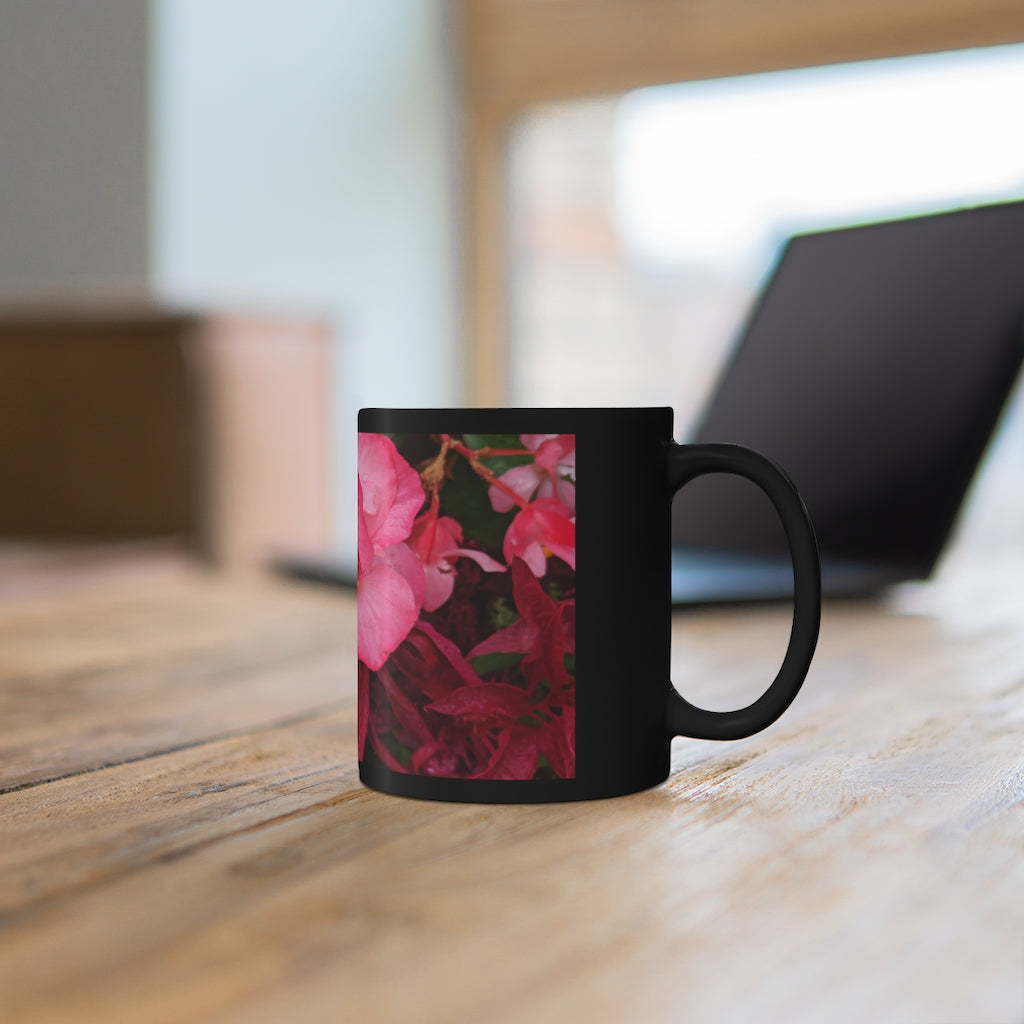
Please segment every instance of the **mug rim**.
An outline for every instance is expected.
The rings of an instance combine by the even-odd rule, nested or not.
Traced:
[[[607,423],[609,419],[631,422],[671,437],[675,411],[669,406],[496,407],[372,407],[360,408],[357,420],[359,432],[378,432],[405,431],[429,433],[445,432],[548,433],[572,433],[586,429],[586,421]]]

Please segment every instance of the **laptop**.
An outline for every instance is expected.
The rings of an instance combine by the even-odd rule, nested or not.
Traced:
[[[952,533],[955,521],[1024,358],[1024,202],[1013,202],[797,235],[787,241],[731,357],[689,441],[735,442],[760,450],[784,467],[804,495],[821,549],[823,592],[828,596],[875,595],[896,582],[928,578]],[[688,484],[673,504],[673,603],[785,599],[793,593],[785,536],[767,499],[746,480],[716,474]]]

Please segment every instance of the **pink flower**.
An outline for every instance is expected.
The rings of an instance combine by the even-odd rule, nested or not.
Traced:
[[[379,670],[408,634],[417,620],[424,600],[425,582],[423,565],[405,543],[424,497],[418,474],[400,455],[391,440],[384,435],[363,433],[359,435],[358,464],[359,519],[358,524],[358,658],[373,671]]]
[[[521,557],[536,577],[544,577],[546,570],[546,558],[553,553],[575,570],[575,524],[565,506],[555,498],[539,498],[529,504],[517,514],[509,526],[504,539],[503,554],[510,565],[515,557]]]
[[[570,516],[575,513],[575,435],[527,434],[519,437],[526,448],[536,453],[532,463],[513,467],[497,478],[522,499],[528,502],[535,494],[539,498],[557,498],[569,511]],[[493,484],[488,491],[492,507],[498,512],[507,512],[517,504],[511,496]]]
[[[424,501],[424,494],[418,473],[402,458],[391,439],[382,434],[360,433],[358,443],[358,481],[360,490],[359,551],[360,565],[365,560],[371,544],[374,553],[378,553],[389,545],[405,540],[409,535],[415,518]]]
[[[422,608],[427,611],[434,611],[446,602],[454,589],[455,577],[454,560],[461,557],[471,559],[487,572],[502,572],[507,568],[483,552],[460,547],[463,539],[463,528],[454,518],[446,516],[437,517],[435,511],[427,511],[414,525],[409,543],[423,564],[425,572],[425,590]]]
[[[425,584],[422,564],[405,543],[397,543],[389,546],[376,556],[370,567],[359,575],[357,585],[357,612],[358,656],[371,670],[378,671],[409,633],[418,618],[424,597]]]

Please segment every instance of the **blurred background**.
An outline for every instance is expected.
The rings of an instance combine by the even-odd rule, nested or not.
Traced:
[[[83,543],[157,551],[170,544],[222,565],[259,565],[276,556],[331,554],[343,564],[355,560],[355,413],[361,406],[671,404],[681,440],[695,420],[783,240],[791,232],[1024,196],[1024,9],[1000,0],[868,0],[864,4],[672,0],[127,0],[6,0],[0,12],[0,537],[8,582],[38,568],[42,551],[62,565],[85,559]],[[974,545],[1024,541],[1024,417],[1015,396],[961,528]]]

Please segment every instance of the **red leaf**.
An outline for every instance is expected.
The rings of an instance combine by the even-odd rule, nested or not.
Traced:
[[[407,770],[393,755],[376,732],[371,730],[369,734],[370,743],[376,754],[387,767],[394,771],[405,773]]]
[[[422,706],[430,700],[440,700],[463,685],[480,685],[481,679],[464,658],[456,645],[427,623],[420,620],[410,633],[408,638],[393,655],[387,666],[405,693],[417,704]]]
[[[536,641],[523,660],[521,668],[533,688],[545,679],[553,690],[567,687],[571,681],[564,667],[565,641],[565,632],[558,607],[546,593],[527,565],[519,559],[515,559],[512,566],[514,599],[519,612],[538,629]]]
[[[410,735],[419,741],[419,744],[433,741],[433,735],[423,720],[419,710],[390,675],[389,669],[385,668],[376,674],[383,686],[396,718]]]
[[[436,741],[429,744],[424,744],[412,756],[411,765],[413,772],[444,777],[455,777],[458,773],[457,755],[444,744]]]
[[[543,589],[537,578],[522,559],[514,558],[511,565],[514,597],[517,610],[526,621],[540,628],[548,624],[556,612],[555,604]]]
[[[570,707],[564,710],[562,715],[553,717],[551,721],[537,731],[537,744],[556,774],[563,778],[575,778],[575,719],[574,708]]]
[[[370,703],[369,699],[370,673],[368,668],[364,663],[358,662],[358,694],[357,717],[358,741],[358,758],[361,762],[364,758],[365,745],[370,719]]]
[[[529,780],[533,778],[537,769],[540,755],[535,736],[537,729],[519,726],[505,731],[501,735],[497,749],[487,765],[483,770],[474,774],[473,778],[482,778],[506,780]]]
[[[516,623],[488,637],[469,652],[469,657],[498,652],[521,652],[526,655],[521,668],[533,688],[546,678],[551,687],[559,689],[569,686],[571,681],[564,667],[564,654],[575,650],[575,601],[566,601],[556,605],[543,589],[525,562],[515,557],[511,567],[514,600],[521,617]]]
[[[558,607],[562,625],[565,653],[575,654],[575,600],[567,600],[560,603]]]
[[[492,722],[513,721],[531,712],[531,707],[526,693],[517,687],[501,683],[481,683],[474,686],[467,686],[454,691],[441,701],[437,701],[427,706],[430,710],[468,720]]]
[[[492,634],[469,651],[467,658],[472,659],[482,655],[496,653],[515,653],[532,651],[536,647],[539,631],[537,627],[523,618],[511,625]]]
[[[467,684],[471,685],[480,684],[480,678],[460,652],[459,648],[450,640],[437,631],[434,627],[421,619],[413,629],[428,637],[433,643],[437,650],[448,663],[457,675]]]

